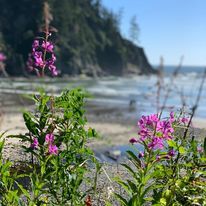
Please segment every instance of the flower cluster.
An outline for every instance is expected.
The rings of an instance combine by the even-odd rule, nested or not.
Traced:
[[[35,39],[32,45],[32,53],[29,54],[29,57],[27,62],[27,66],[30,72],[35,70],[39,76],[44,75],[44,71],[47,67],[53,76],[57,76],[58,74],[58,72],[55,65],[56,57],[54,53],[54,46],[52,42],[50,41],[43,40],[39,40]],[[42,71],[42,75],[41,73]]]
[[[52,154],[57,155],[58,153],[58,148],[54,143],[54,136],[51,132],[50,134],[46,134],[45,139],[46,144],[47,142],[48,148],[48,152],[51,156]],[[30,148],[33,149],[37,149],[39,145],[38,138],[34,137],[36,138],[33,138]]]
[[[174,114],[172,113],[170,113],[170,118],[166,120],[159,120],[158,116],[157,114],[153,114],[148,116],[142,116],[142,118],[138,121],[138,125],[140,129],[138,133],[140,136],[140,140],[142,141],[146,141],[148,145],[147,145],[149,149],[163,149],[164,145],[164,140],[167,140],[172,139],[172,135],[174,131],[172,124],[175,120],[174,118]]]
[[[2,62],[6,60],[6,56],[2,53],[0,51],[0,62]]]
[[[45,137],[45,142],[48,143],[48,151],[51,156],[53,154],[56,155],[58,154],[58,148],[54,143],[54,136],[51,132],[51,134],[47,134]]]
[[[142,143],[147,146],[148,150],[155,150],[160,149],[160,150],[164,149],[167,140],[171,140],[173,137],[174,133],[173,124],[174,122],[186,124],[189,120],[185,117],[181,118],[177,120],[175,117],[173,112],[171,112],[169,118],[163,120],[159,119],[158,114],[153,114],[146,116],[142,116],[138,123],[139,130],[138,135],[139,135],[139,139],[134,138],[134,137],[129,140],[130,144],[138,143]],[[168,151],[167,158],[172,157],[175,155],[175,151],[172,149]],[[144,153],[140,151],[139,156],[139,158],[144,157]],[[157,159],[158,161],[158,156]]]

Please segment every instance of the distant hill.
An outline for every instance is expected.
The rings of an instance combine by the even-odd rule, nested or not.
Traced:
[[[135,45],[130,41],[122,37],[119,30],[116,16],[101,5],[101,2],[97,0],[48,0],[53,16],[52,26],[58,30],[56,37],[56,43],[57,65],[62,74],[74,75],[83,74],[94,76],[111,75],[140,74],[149,74],[155,72],[149,63],[143,49]],[[7,72],[11,75],[27,75],[28,73],[25,68],[25,63],[31,48],[32,41],[38,33],[43,23],[43,0],[0,0],[0,48],[4,51],[8,58],[7,63]]]

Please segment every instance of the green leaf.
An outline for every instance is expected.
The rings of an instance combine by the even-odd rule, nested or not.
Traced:
[[[111,206],[113,205],[109,202],[107,202],[106,201],[105,206]]]
[[[135,154],[131,151],[127,151],[127,154],[130,156],[131,160],[133,163],[137,168],[141,168],[141,162]]]
[[[29,199],[30,199],[30,193],[21,185],[17,182],[16,183],[24,195]]]
[[[37,123],[35,123],[32,119],[32,115],[28,112],[24,112],[23,115],[24,120],[26,125],[28,129],[32,134],[37,135],[38,133],[37,127],[38,127]]]
[[[185,152],[185,148],[182,146],[179,147],[179,152],[180,154],[184,154]]]
[[[140,199],[139,201],[137,201],[138,199],[138,195],[136,194],[134,195],[133,195],[131,199],[129,201],[127,206],[139,206],[140,205],[140,201],[139,203]],[[142,205],[144,204],[142,204],[144,201],[145,200],[141,201],[141,206]]]
[[[5,140],[1,141],[0,142],[0,157],[4,146]]]
[[[177,146],[176,142],[172,140],[168,140],[167,142],[169,146],[175,149],[177,148]]]
[[[203,146],[204,150],[204,154],[206,155],[206,137],[205,137]]]
[[[156,185],[156,183],[154,183],[150,185],[146,188],[145,187],[143,194],[142,192],[142,197],[146,196],[149,191],[154,189]]]
[[[133,169],[126,164],[120,164],[127,169],[133,176],[135,179],[139,180],[138,176],[137,175]]]
[[[122,205],[127,206],[128,206],[128,204],[127,200],[120,195],[116,193],[115,192],[115,196],[119,199],[122,204]]]
[[[39,123],[39,127],[42,131],[46,125],[47,119],[47,115],[44,113],[43,113],[40,118]]]
[[[131,182],[133,181],[127,180],[127,182],[131,189],[134,193],[137,191],[137,185],[134,184],[136,183]]]
[[[160,202],[162,206],[166,206],[167,202],[165,198],[161,198],[160,201]]]
[[[117,178],[113,178],[114,180],[115,181],[120,185],[122,186],[125,191],[126,191],[129,196],[133,195],[132,194],[132,191],[130,185],[121,180],[119,177],[115,177]]]
[[[97,137],[97,132],[94,130],[96,129],[90,128],[88,130],[88,137]]]

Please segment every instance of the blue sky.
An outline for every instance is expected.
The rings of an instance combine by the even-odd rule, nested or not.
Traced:
[[[132,16],[136,15],[140,30],[139,41],[140,41],[139,45],[144,47],[145,51],[151,64],[159,64],[160,55],[164,57],[165,64],[170,65],[177,65],[181,56],[184,55],[184,65],[193,65],[206,66],[206,0],[102,0],[103,5],[117,14],[123,8],[123,13],[121,25],[121,31],[124,36],[128,36],[128,33]]]

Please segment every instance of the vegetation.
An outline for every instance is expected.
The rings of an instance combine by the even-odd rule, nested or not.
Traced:
[[[22,144],[25,156],[29,157],[27,161],[21,163],[20,167],[16,167],[12,162],[3,158],[3,152],[5,140],[1,134],[0,139],[0,205],[5,206],[9,205],[16,206],[53,206],[57,205],[64,206],[92,206],[96,193],[98,176],[101,171],[101,166],[97,161],[93,153],[86,145],[88,139],[96,136],[95,129],[85,129],[86,119],[84,112],[84,103],[87,93],[78,88],[71,90],[65,90],[58,96],[49,95],[42,91],[37,95],[33,95],[32,99],[37,107],[31,112],[27,111],[23,112],[24,121],[28,131],[24,134],[8,136],[18,138]],[[129,140],[133,146],[137,143],[142,145],[142,150],[136,152],[128,151],[128,160],[123,165],[128,171],[127,177],[122,178],[118,177],[114,180],[125,190],[124,194],[119,193],[113,187],[108,196],[106,205],[111,205],[111,193],[121,205],[130,206],[140,206],[151,204],[155,206],[206,205],[206,138],[202,142],[196,140],[194,136],[188,135],[192,119],[198,106],[206,75],[205,71],[199,90],[195,105],[193,106],[190,118],[185,117],[183,111],[179,114],[171,112],[169,118],[161,118],[170,90],[168,90],[162,109],[155,114],[144,116],[138,122],[139,131],[138,138],[133,138]],[[59,23],[63,24],[60,32],[68,34],[69,23],[63,19],[69,13],[62,14],[62,8],[66,12],[73,8],[70,12],[74,15],[70,23],[71,30],[81,36],[76,42],[77,47],[69,47],[75,40],[75,36],[70,36],[71,39],[58,38],[66,52],[73,51],[86,65],[93,53],[85,53],[90,46],[94,44],[95,38],[90,39],[90,43],[80,35],[84,24],[78,25],[78,21],[91,20],[90,24],[94,23],[90,18],[91,14],[99,16],[100,3],[87,0],[81,2],[61,0],[59,4],[54,0],[50,4],[56,8],[55,12],[62,18]],[[53,38],[51,34],[55,29],[49,26],[52,19],[47,2],[44,6],[44,27],[41,31],[44,35],[36,37],[32,46],[32,52],[29,60],[31,71],[35,71],[39,77],[43,77],[47,74],[58,75],[56,70]],[[115,18],[104,10],[103,15],[98,25],[103,26],[106,20],[112,28],[106,32],[119,31],[113,24]],[[14,41],[10,35],[5,35],[5,41],[12,41],[16,45],[10,48],[14,53],[20,45],[16,38]],[[91,172],[93,165],[96,169],[93,180],[85,175]],[[95,13],[86,14],[78,10],[79,6]],[[89,37],[93,37],[89,30],[86,26],[85,31]],[[6,59],[5,54],[1,53],[2,64]],[[104,44],[111,49],[113,44],[108,42]],[[33,7],[39,11],[41,2]],[[17,18],[22,24],[27,20]],[[116,33],[116,41],[122,37]],[[127,40],[127,45],[132,47],[132,43]],[[85,189],[81,187],[83,183],[87,183]],[[64,54],[59,58],[63,63]],[[13,2],[12,6],[20,6]],[[76,13],[79,18],[81,20],[76,20]],[[12,58],[9,52],[7,58]],[[22,0],[25,4],[30,1]],[[53,22],[59,22],[55,18]],[[95,31],[101,33],[101,29]],[[32,19],[32,15],[27,19]],[[60,55],[62,50],[58,50]],[[107,41],[107,35],[104,40]]]
[[[156,114],[142,117],[138,122],[139,127],[140,127],[138,139],[133,138],[129,140],[133,144],[139,143],[143,147],[142,151],[135,151],[137,152],[128,151],[129,158],[132,164],[122,164],[127,169],[129,174],[127,179],[122,180],[118,177],[117,181],[124,189],[127,195],[125,197],[115,194],[123,206],[141,206],[151,202],[154,206],[191,205],[206,205],[206,174],[205,170],[206,154],[206,137],[203,143],[197,141],[194,136],[190,137],[185,133],[177,132],[179,128],[186,128],[190,119],[182,117],[171,112],[170,117],[166,119],[162,119]]]
[[[85,174],[89,169],[88,163],[94,159],[92,151],[85,146],[87,139],[96,135],[95,131],[90,128],[86,131],[85,126],[86,121],[83,108],[86,93],[79,89],[75,89],[70,91],[66,91],[57,97],[47,95],[42,91],[39,96],[33,96],[36,106],[36,112],[24,112],[23,115],[28,132],[23,135],[11,136],[19,139],[23,144],[24,154],[31,158],[28,162],[24,162],[21,166],[19,170],[17,168],[12,174],[12,163],[9,161],[3,162],[2,152],[4,144],[4,140],[0,141],[0,205],[27,205],[31,206],[38,205],[62,205],[83,205],[87,192],[79,190],[82,182],[86,183]],[[20,178],[27,179],[27,184],[21,184]]]

